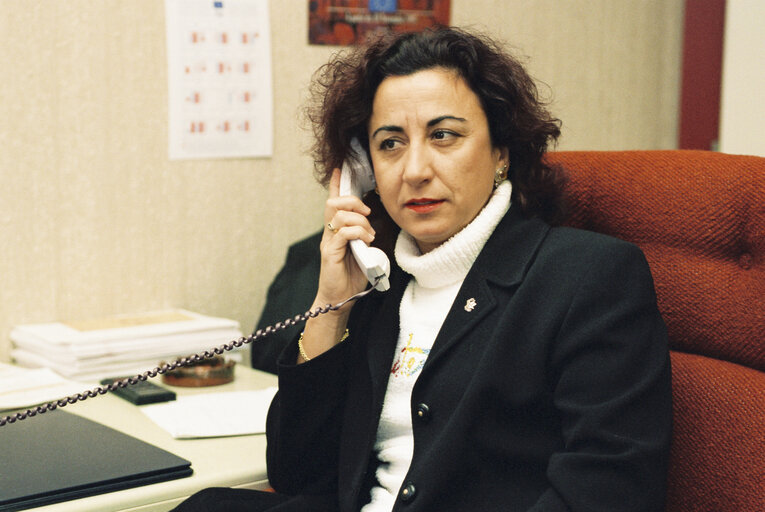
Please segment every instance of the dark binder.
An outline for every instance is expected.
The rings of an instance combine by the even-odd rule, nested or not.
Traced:
[[[101,424],[61,410],[56,410],[0,427],[0,511],[15,511],[188,476],[192,474],[191,463],[169,452]]]

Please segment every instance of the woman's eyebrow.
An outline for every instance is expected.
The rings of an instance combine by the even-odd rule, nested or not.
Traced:
[[[430,127],[434,126],[447,119],[454,120],[461,122],[466,122],[466,119],[450,115],[444,115],[435,118],[427,122],[427,126]]]
[[[449,115],[443,115],[430,120],[427,123],[427,127],[432,127],[440,123],[445,120],[454,120],[460,122],[468,122],[465,118]],[[372,136],[373,138],[381,131],[400,132],[404,131],[402,127],[394,125],[385,125],[378,128],[373,132]]]
[[[402,127],[393,125],[385,125],[380,127],[373,132],[372,137],[373,139],[377,134],[377,133],[381,131],[402,132],[404,131]]]

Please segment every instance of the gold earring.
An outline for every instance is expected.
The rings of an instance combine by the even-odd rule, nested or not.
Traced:
[[[494,182],[494,187],[496,188],[503,181],[507,178],[507,171],[506,173],[507,167],[503,166],[499,168],[498,167],[495,171]]]
[[[375,185],[374,191],[378,196],[380,195],[379,188],[376,186]]]

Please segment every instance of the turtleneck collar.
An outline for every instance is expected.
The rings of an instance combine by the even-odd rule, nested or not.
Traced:
[[[438,247],[425,254],[421,254],[414,238],[403,230],[399,233],[394,253],[398,265],[406,272],[413,276],[419,286],[426,288],[440,288],[463,280],[486,242],[510,206],[510,199],[512,188],[510,181],[505,179],[494,191],[489,201],[472,222]]]

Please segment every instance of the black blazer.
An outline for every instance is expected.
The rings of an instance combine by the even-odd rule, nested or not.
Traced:
[[[461,287],[414,388],[411,402],[415,453],[394,510],[439,511],[662,511],[671,431],[670,370],[665,326],[657,309],[652,279],[642,252],[631,244],[598,234],[567,228],[552,228],[538,220],[524,220],[511,208],[483,249]],[[353,307],[347,340],[308,363],[296,366],[297,350],[294,343],[287,347],[280,361],[278,393],[269,412],[267,432],[269,479],[276,491],[334,504],[341,511],[358,510],[368,499],[377,463],[372,450],[399,330],[398,306],[409,277],[394,267],[389,292],[371,294]],[[464,307],[471,298],[475,308]]]

